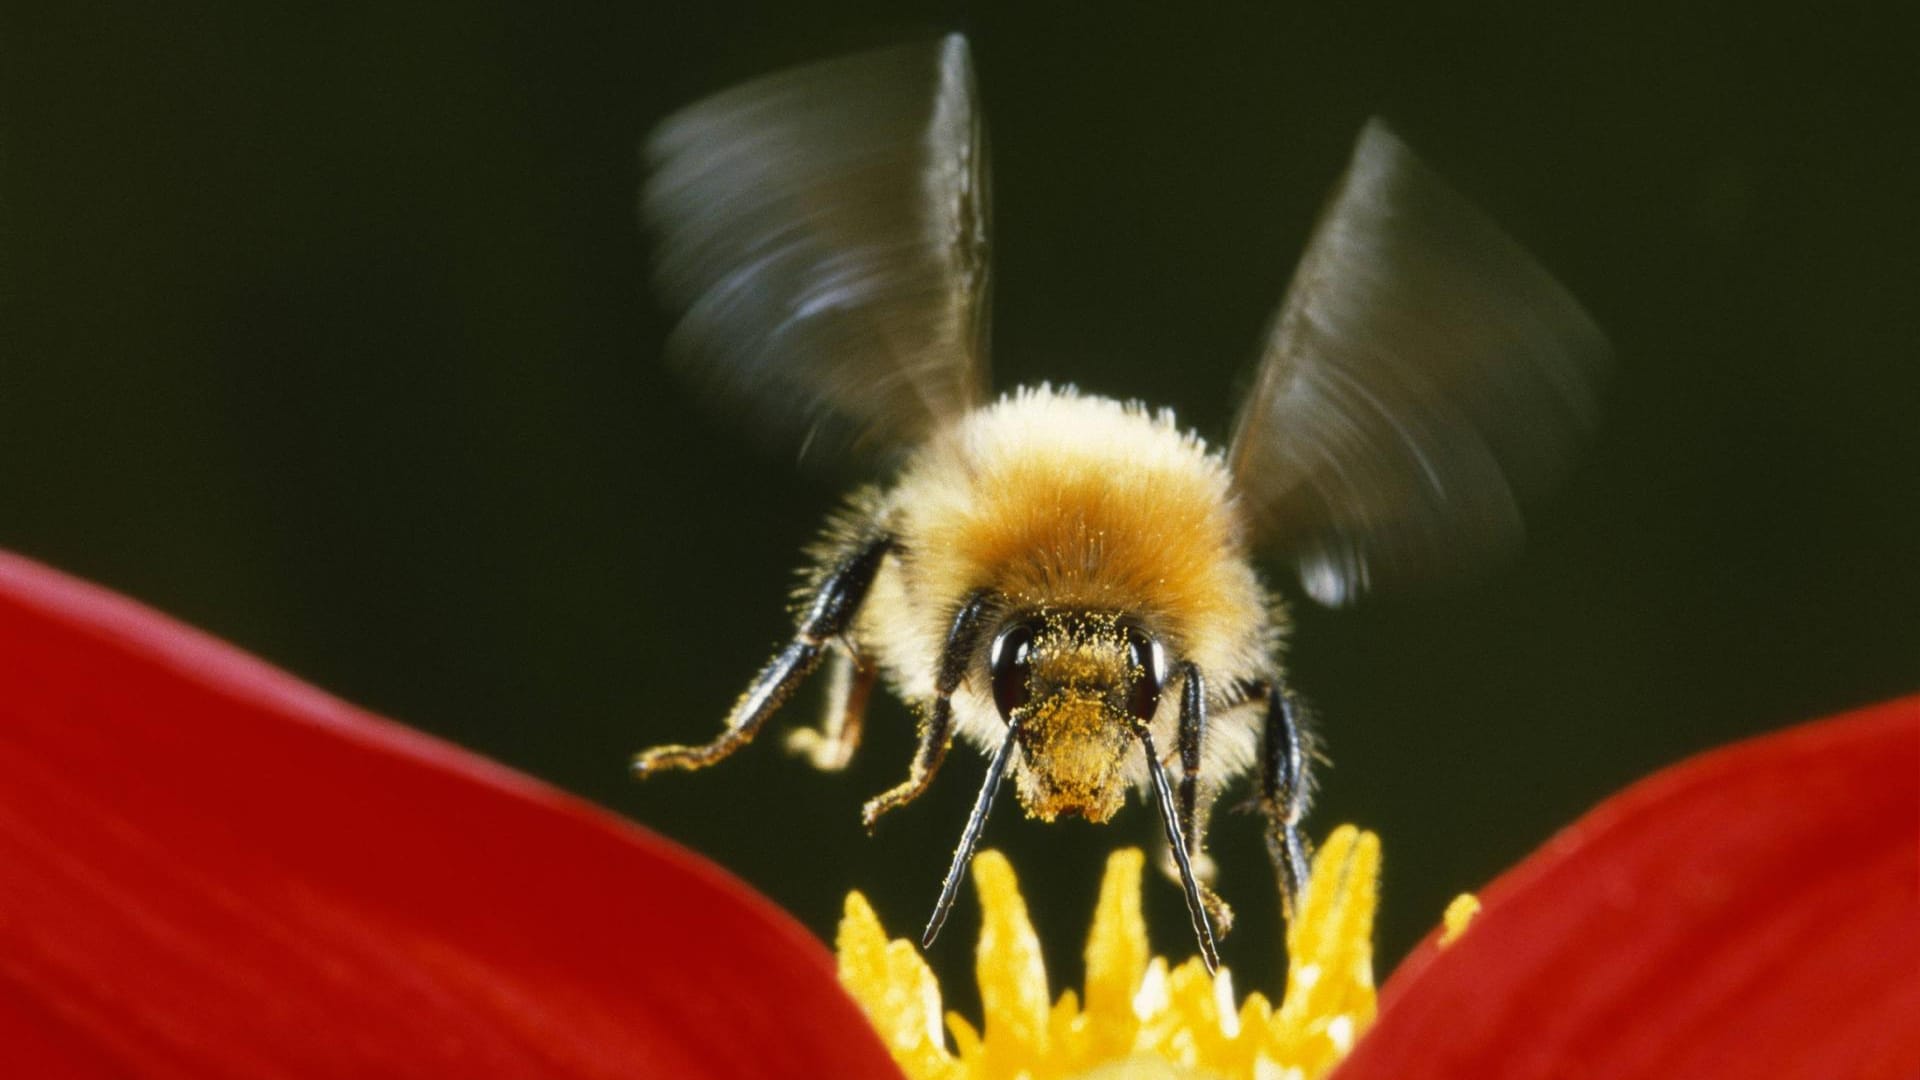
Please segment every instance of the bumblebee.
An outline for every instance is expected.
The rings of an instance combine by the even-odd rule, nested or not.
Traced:
[[[642,214],[660,240],[659,287],[684,313],[668,350],[706,388],[812,452],[834,447],[886,463],[891,480],[856,492],[814,548],[792,638],[752,680],[712,742],[651,748],[633,759],[637,776],[713,765],[750,742],[801,683],[825,663],[830,671],[827,719],[788,740],[822,770],[844,767],[859,740],[866,701],[877,678],[919,710],[919,741],[904,781],[864,805],[867,827],[926,792],[958,738],[988,755],[988,769],[923,937],[930,945],[949,909],[1005,775],[1030,817],[1110,820],[1137,791],[1159,808],[1169,871],[1181,884],[1202,955],[1211,968],[1230,911],[1211,890],[1205,843],[1209,813],[1227,784],[1251,773],[1283,901],[1289,910],[1307,870],[1300,825],[1311,790],[1312,743],[1283,665],[1288,606],[1256,570],[1256,555],[1293,567],[1304,595],[1325,605],[1471,573],[1512,550],[1522,537],[1521,503],[1551,484],[1592,424],[1609,349],[1594,323],[1553,279],[1378,120],[1367,123],[1266,334],[1252,386],[1224,448],[1179,427],[1171,413],[1045,384],[988,396],[989,205],[986,146],[966,41],[957,35],[814,64],[721,92],[670,117],[651,136]]]

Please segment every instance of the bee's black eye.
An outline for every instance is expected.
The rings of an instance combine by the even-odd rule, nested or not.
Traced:
[[[1029,682],[1031,646],[1035,635],[1031,623],[1021,623],[1004,630],[993,642],[989,658],[994,700],[1003,718],[1011,718],[1013,711],[1025,705],[1032,695]]]
[[[1125,630],[1131,664],[1137,671],[1129,699],[1129,711],[1137,720],[1150,721],[1157,710],[1161,690],[1166,674],[1166,665],[1164,653],[1159,643],[1140,629],[1131,627]]]

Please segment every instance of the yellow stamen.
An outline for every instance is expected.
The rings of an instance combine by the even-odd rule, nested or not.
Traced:
[[[869,903],[859,892],[848,894],[836,940],[839,980],[853,993],[903,1071],[914,1078],[940,1078],[960,1076],[946,1050],[940,1027],[941,1002],[937,980],[912,943],[904,940],[889,941]]]
[[[1444,948],[1451,945],[1464,934],[1470,923],[1480,910],[1480,903],[1475,895],[1463,892],[1450,902],[1443,915],[1443,928],[1438,943],[1440,947]]]
[[[1314,1080],[1336,1065],[1375,1016],[1371,937],[1380,861],[1378,838],[1348,826],[1335,830],[1315,859],[1298,917],[1288,929],[1290,963],[1285,996],[1276,1010],[1257,992],[1237,1003],[1228,971],[1210,977],[1197,957],[1174,967],[1150,953],[1139,901],[1144,858],[1136,849],[1117,852],[1109,859],[1087,944],[1084,1006],[1071,989],[1052,1003],[1039,945],[1010,865],[997,852],[981,852],[973,871],[982,906],[982,929],[976,964],[984,1015],[979,1029],[957,1015],[947,1015],[952,1048],[938,1036],[939,995],[931,972],[906,940],[889,942],[860,894],[850,895],[838,939],[841,981],[866,1012],[905,1073],[916,1080],[1024,1077],[1028,1080],[1271,1077]]]
[[[1049,1007],[1047,980],[1038,940],[1009,862],[997,851],[984,851],[975,858],[972,871],[982,904],[982,923],[976,958],[976,972],[983,1012],[982,1038],[985,1052],[980,1060],[985,1075],[1015,1075],[1018,1062],[1045,1056],[1048,1049]]]

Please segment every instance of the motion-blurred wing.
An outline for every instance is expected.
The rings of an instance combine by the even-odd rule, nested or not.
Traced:
[[[661,239],[657,279],[666,297],[687,310],[668,347],[676,361],[730,400],[753,407],[765,425],[819,442],[882,446],[913,441],[982,400],[985,378],[988,201],[985,149],[967,43],[955,35],[811,65],[751,82],[694,104],[660,124],[646,147],[652,174],[642,197],[643,216]]]
[[[1324,604],[1345,604],[1371,590],[1442,579],[1474,571],[1518,545],[1523,533],[1519,503],[1552,484],[1596,419],[1596,385],[1609,361],[1607,341],[1579,305],[1509,237],[1447,185],[1376,119],[1361,134],[1351,164],[1317,226],[1269,334],[1255,386],[1237,423],[1230,459],[1238,487],[1267,543],[1294,558],[1306,592]]]

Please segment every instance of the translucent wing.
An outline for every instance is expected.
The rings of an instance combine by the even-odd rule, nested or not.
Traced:
[[[1339,606],[1369,591],[1469,573],[1518,545],[1523,533],[1519,503],[1553,483],[1596,418],[1596,388],[1610,357],[1604,336],[1571,296],[1494,224],[1447,185],[1376,119],[1362,132],[1350,166],[1325,210],[1269,333],[1253,392],[1238,420],[1229,459],[1237,485],[1266,541],[1295,560],[1305,591],[1322,603]]]
[[[642,197],[643,216],[660,238],[657,282],[667,298],[687,311],[668,346],[676,361],[730,400],[755,407],[766,427],[821,442],[876,446],[910,442],[979,402],[985,386],[988,196],[984,145],[967,42],[956,35],[824,62],[757,80],[696,103],[661,123],[645,148],[652,173]]]

